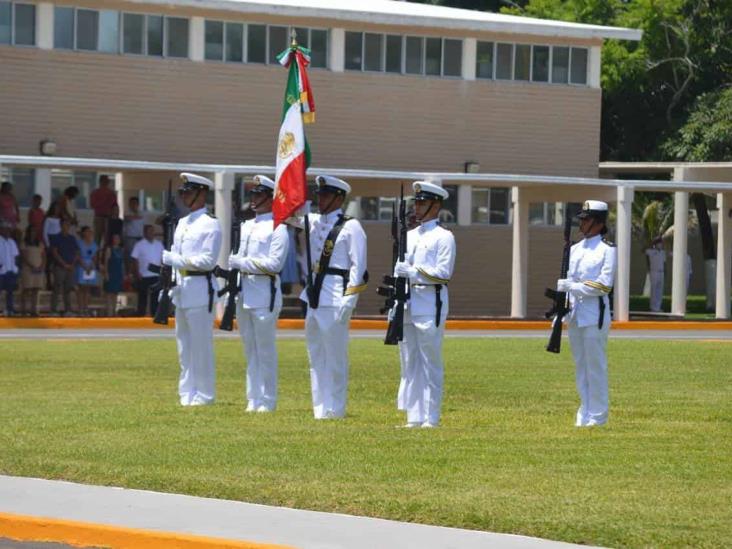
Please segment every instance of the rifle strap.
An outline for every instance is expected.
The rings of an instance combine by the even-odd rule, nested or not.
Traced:
[[[443,304],[441,298],[441,292],[443,285],[441,284],[435,284],[436,298],[436,326],[439,327],[441,318],[441,313]]]
[[[604,322],[605,304],[604,300],[604,296],[598,296],[599,302],[599,310],[598,329],[602,329]]]
[[[319,303],[320,295],[324,281],[326,275],[335,273],[329,273],[329,266],[338,236],[348,220],[352,219],[350,216],[340,215],[328,235],[324,243],[320,259],[317,265],[317,272],[312,291],[309,297],[310,302],[309,306],[314,309],[318,309]],[[347,285],[347,279],[344,275],[344,291]]]

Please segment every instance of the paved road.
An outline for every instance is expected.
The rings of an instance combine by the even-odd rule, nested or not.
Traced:
[[[587,547],[529,537],[424,525],[338,514],[309,511],[190,496],[78,484],[60,481],[0,476],[0,512],[90,523],[254,542],[278,544],[306,549],[371,549],[375,548],[424,549],[483,549],[487,547],[502,549],[558,549],[574,547]]]
[[[147,329],[13,329],[11,330],[0,330],[0,339],[157,339],[174,337],[174,330]],[[611,330],[610,339],[699,340],[732,340],[732,330]],[[549,333],[541,330],[453,330],[445,332],[447,338],[548,338]],[[383,332],[376,330],[351,330],[351,337],[359,339],[383,339]],[[304,330],[279,330],[278,338],[303,339]],[[238,332],[225,332],[217,329],[214,336],[225,339],[239,337]]]

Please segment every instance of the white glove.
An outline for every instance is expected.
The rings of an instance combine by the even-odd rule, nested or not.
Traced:
[[[185,267],[185,261],[183,257],[179,254],[168,250],[164,250],[162,257],[162,263],[165,265],[171,266],[179,269]]]
[[[571,290],[572,284],[572,280],[568,279],[558,279],[557,282],[557,291],[562,292],[567,292]]]
[[[339,309],[337,318],[338,322],[343,324],[347,323],[350,319],[356,304],[358,296],[354,294],[354,295],[345,296],[342,298],[341,305]]]
[[[231,254],[228,259],[229,263],[228,262],[230,270],[231,269],[242,270],[242,262],[244,258],[234,254]]]
[[[406,278],[416,277],[417,273],[417,269],[413,266],[405,261],[400,261],[395,264],[394,273],[394,277],[408,277]]]
[[[395,307],[393,307],[389,309],[387,316],[387,321],[391,323],[394,318],[395,314]]]

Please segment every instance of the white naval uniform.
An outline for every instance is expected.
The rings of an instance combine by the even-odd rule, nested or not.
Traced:
[[[349,271],[347,287],[343,287],[343,278],[338,275],[326,275],[322,286],[318,309],[308,306],[305,325],[310,365],[313,407],[315,418],[344,417],[346,408],[348,381],[348,332],[350,315],[339,321],[342,307],[355,308],[359,293],[365,289],[366,256],[367,246],[366,235],[360,223],[355,218],[345,222],[335,242],[328,268],[343,269]],[[310,214],[310,242],[315,274],[327,236],[342,213],[340,208],[326,215]],[[300,298],[307,302],[307,296],[304,290]]]
[[[221,229],[219,221],[208,215],[205,206],[182,218],[176,227],[171,252],[165,252],[164,263],[174,267],[174,279],[176,284],[171,291],[172,300],[175,305],[175,329],[180,367],[179,389],[180,403],[184,405],[209,404],[215,399],[215,373],[213,343],[213,311],[209,311],[209,288],[207,276],[188,276],[185,271],[211,271],[215,267],[221,246]],[[212,277],[211,281],[215,295],[218,288],[216,278]]]
[[[650,295],[650,310],[654,312],[660,312],[662,309],[662,303],[664,284],[664,267],[666,254],[664,250],[652,247],[645,251],[649,261]]]
[[[289,237],[286,225],[281,224],[273,231],[273,213],[257,214],[255,219],[249,220],[241,225],[241,242],[237,256],[240,262],[236,265],[242,272],[241,289],[237,302],[237,320],[247,362],[246,381],[247,410],[273,411],[276,407],[277,397],[277,378],[278,360],[275,342],[278,316],[282,308],[282,297],[279,274],[284,266],[289,246]],[[273,278],[274,282],[274,305],[270,311]]]
[[[433,219],[408,232],[406,262],[416,268],[417,274],[409,279],[409,298],[405,309],[404,328],[404,340],[400,344],[400,355],[403,365],[403,378],[398,397],[398,408],[406,410],[408,423],[438,425],[440,420],[444,373],[443,368],[442,345],[446,320],[449,308],[448,283],[453,273],[456,254],[455,240],[452,233],[440,226],[437,219]],[[440,292],[442,304],[439,327],[436,320],[436,285],[442,285]]]
[[[612,289],[616,272],[616,248],[605,242],[600,234],[583,240],[571,247],[567,279],[572,281],[569,291],[571,309],[565,319],[569,323],[568,332],[573,356],[576,366],[576,383],[581,403],[576,415],[576,426],[604,425],[607,421],[609,407],[608,392],[608,377],[606,348],[610,323],[610,311],[608,295]],[[605,304],[602,328],[598,328],[600,311],[600,298]]]

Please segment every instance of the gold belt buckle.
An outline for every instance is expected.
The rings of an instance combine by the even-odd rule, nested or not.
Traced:
[[[180,270],[179,273],[184,277],[188,276],[188,271],[184,269],[182,270]]]

